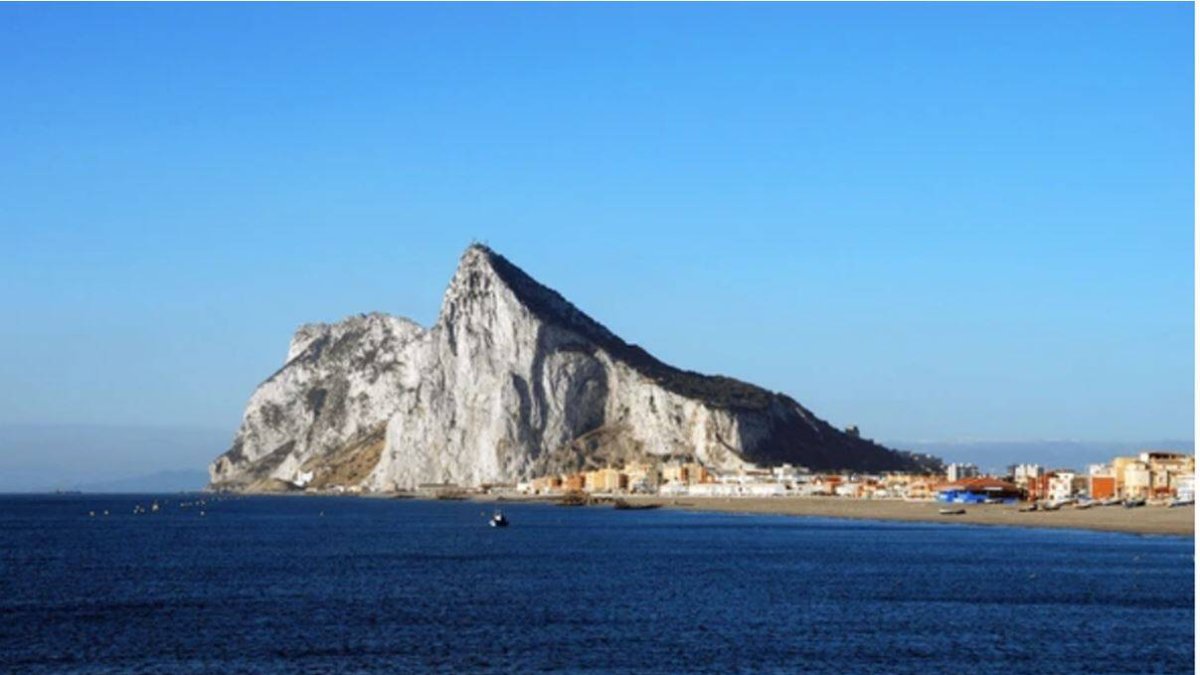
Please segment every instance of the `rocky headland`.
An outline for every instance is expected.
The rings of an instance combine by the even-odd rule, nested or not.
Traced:
[[[671,367],[614,334],[490,248],[474,244],[465,251],[446,292],[436,324],[427,329],[407,319],[380,314],[358,315],[334,324],[300,326],[292,338],[284,364],[253,392],[232,445],[209,467],[212,489],[255,491],[342,487],[382,492],[411,489],[430,482],[469,485],[509,483],[553,472],[566,472],[637,460],[671,457],[696,461],[718,470],[787,462],[816,470],[911,471],[934,467],[936,460],[896,451],[831,426],[789,397],[728,377],[704,375]]]

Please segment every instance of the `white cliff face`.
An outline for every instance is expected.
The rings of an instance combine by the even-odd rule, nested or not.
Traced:
[[[376,314],[351,318],[334,325],[305,325],[293,337],[286,364],[253,393],[233,446],[210,467],[214,487],[265,488],[270,482],[300,484],[319,478],[325,464],[354,465],[338,476],[371,490],[408,489],[423,483],[479,484],[520,480],[544,473],[648,456],[688,456],[716,468],[734,468],[746,462],[792,462],[814,467],[904,468],[909,459],[876,445],[841,434],[786,397],[726,378],[712,378],[675,370],[622,341],[488,248],[473,246],[467,249],[449,286],[436,324],[427,331],[407,320]],[[377,450],[345,459],[346,448]]]
[[[298,480],[302,463],[322,451],[334,449],[384,424],[405,389],[419,381],[410,346],[425,333],[420,326],[404,319],[375,314],[352,317],[334,325],[312,324],[301,327],[293,338],[285,365],[258,387],[249,401],[232,448],[216,460],[209,470],[214,483],[249,483],[262,479]]]

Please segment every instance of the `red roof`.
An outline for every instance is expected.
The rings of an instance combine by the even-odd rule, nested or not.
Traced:
[[[938,491],[951,489],[975,492],[1019,492],[1020,488],[1015,484],[989,477],[977,477],[963,479],[958,481],[937,486]]]

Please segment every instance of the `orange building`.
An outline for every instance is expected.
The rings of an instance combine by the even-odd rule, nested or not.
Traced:
[[[622,473],[616,469],[610,467],[584,473],[585,481],[585,489],[589,492],[612,492],[627,488],[627,477]]]
[[[1118,495],[1117,489],[1116,476],[1093,475],[1088,477],[1088,494],[1093,499],[1107,499]]]
[[[702,464],[694,463],[681,464],[677,462],[672,462],[662,466],[662,480],[667,483],[675,483],[688,485],[714,482],[714,478]]]
[[[534,479],[530,484],[534,493],[541,494],[561,490],[563,482],[561,476],[543,476]]]
[[[691,463],[684,466],[686,479],[689,484],[706,483],[714,482],[713,477],[703,465],[698,463]]]

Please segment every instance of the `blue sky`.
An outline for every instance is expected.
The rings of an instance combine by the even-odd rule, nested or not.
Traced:
[[[617,332],[677,366],[735,376],[789,393],[830,421],[881,439],[1191,438],[1193,425],[1193,22],[1190,4],[848,5],[452,6],[2,6],[0,14],[0,424],[182,425],[234,431],[247,396],[282,361],[291,331],[301,323],[379,309],[431,323],[460,251],[474,238],[488,243]]]

